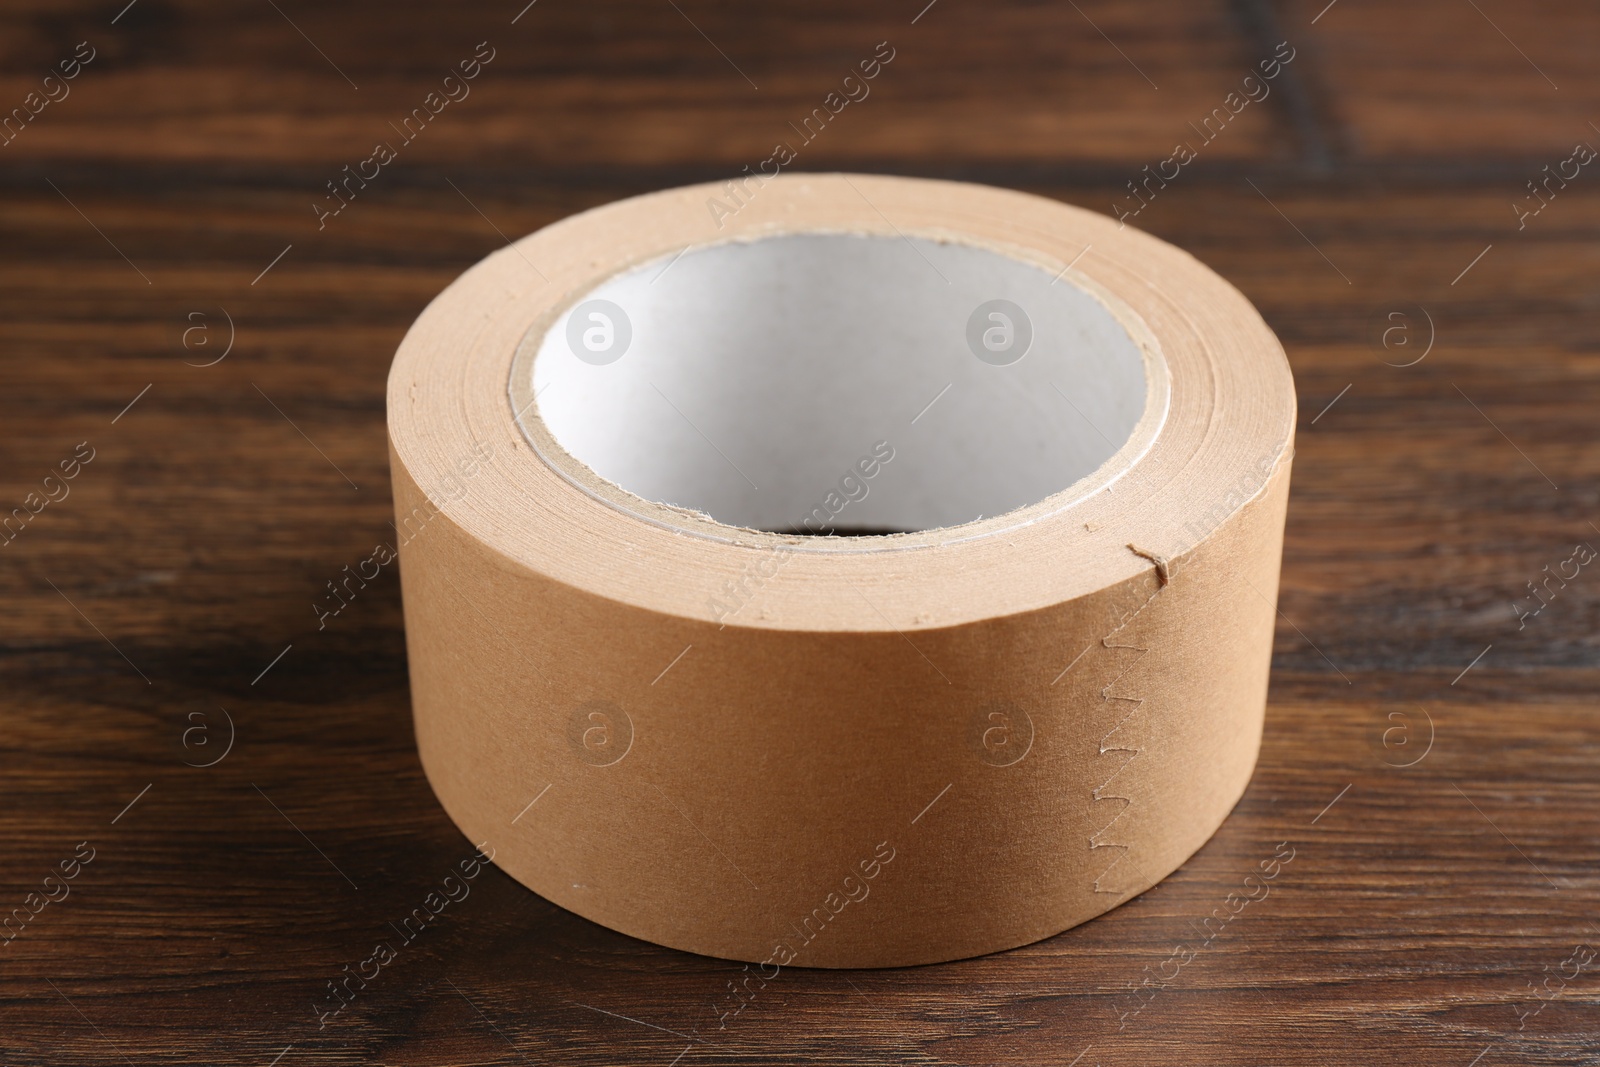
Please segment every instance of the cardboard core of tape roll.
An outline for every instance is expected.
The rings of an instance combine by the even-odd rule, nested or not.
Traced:
[[[525,340],[512,376],[511,400],[529,422],[541,419],[577,478],[587,469],[639,497],[699,511],[723,524],[769,530],[821,530],[818,499],[836,489],[845,502],[837,522],[853,529],[913,531],[952,527],[1042,501],[1088,477],[1126,443],[1148,409],[1146,440],[1166,413],[1165,381],[1146,377],[1146,353],[1102,301],[1070,280],[973,244],[827,233],[773,236],[691,250],[602,282],[544,333]],[[894,455],[893,478],[851,476],[841,491],[835,483],[880,439]],[[910,429],[912,446],[893,450]]]
[[[728,186],[693,186],[611,204],[545,228],[472,267],[426,309],[400,346],[389,381],[389,424],[414,712],[423,766],[447,813],[511,875],[553,902],[611,928],[672,947],[760,964],[764,982],[787,966],[892,966],[948,960],[1025,944],[1090,919],[1152,886],[1206,842],[1245,789],[1260,743],[1295,417],[1294,387],[1279,343],[1239,292],[1182,251],[1090,213],[1019,193],[954,183],[854,175],[807,175],[746,182],[732,211]]]

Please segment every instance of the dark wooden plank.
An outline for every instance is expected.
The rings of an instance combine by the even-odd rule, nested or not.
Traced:
[[[1538,159],[1529,172],[1506,189],[1508,198],[1521,191],[1522,180],[1539,178],[1541,165],[1566,159],[1576,141],[1600,146],[1600,135],[1589,125],[1600,88],[1600,73],[1592,59],[1600,39],[1600,11],[1555,0],[1509,3],[1504,0],[1474,0],[1471,4],[1440,0],[1394,5],[1347,0],[1296,0],[1284,21],[1288,32],[1312,42],[1335,96],[1338,119],[1347,125],[1347,147],[1361,157],[1393,159]]]
[[[18,98],[82,39],[100,51],[59,105],[49,105],[8,151],[34,159],[317,162],[338,168],[368,157],[376,140],[392,141],[406,161],[515,161],[529,165],[713,163],[731,171],[766,160],[779,140],[789,142],[809,166],[839,166],[853,160],[994,159],[1130,159],[1171,148],[1170,139],[1224,100],[1259,58],[1225,0],[1193,4],[965,5],[942,1],[916,18],[927,1],[734,6],[636,1],[601,6],[540,2],[511,24],[522,3],[484,7],[364,3],[321,9],[295,3],[220,10],[191,0],[140,0],[113,28],[100,4],[50,5],[21,16],[3,47],[2,99]],[[459,103],[449,103],[409,146],[392,129],[484,41],[494,56]],[[1280,154],[1285,144],[1270,112],[1257,106],[1241,113],[1215,154],[1235,158]],[[795,128],[874,55],[893,56],[811,143]]]
[[[762,85],[754,94],[668,4],[589,8],[540,0],[442,135],[319,233],[307,204],[328,163],[343,161],[489,14],[441,7],[284,9],[363,86],[351,91],[270,6],[228,13],[142,0],[113,28],[113,8],[10,7],[0,90],[25,92],[26,73],[92,32],[108,43],[70,98],[0,155],[0,504],[18,502],[83,440],[96,451],[77,479],[0,552],[0,904],[11,907],[87,840],[95,859],[0,955],[0,1062],[20,1064],[166,1062],[349,1062],[424,1063],[1197,1063],[1593,1063],[1600,1002],[1594,973],[1532,993],[1581,943],[1600,946],[1600,724],[1594,716],[1600,600],[1585,573],[1522,629],[1512,605],[1528,580],[1600,533],[1595,274],[1600,195],[1576,182],[1518,231],[1505,179],[1537,145],[1479,137],[1492,93],[1520,108],[1529,72],[1461,52],[1476,98],[1445,68],[1395,59],[1397,38],[1434,57],[1483,19],[1466,5],[1431,36],[1418,15],[1342,0],[1311,28],[1312,5],[1280,14],[1310,45],[1290,69],[1301,81],[1235,128],[1136,219],[1238,283],[1286,342],[1302,400],[1266,742],[1253,786],[1216,838],[1171,879],[1095,923],[1012,953],[937,967],[854,973],[789,971],[724,1028],[714,1018],[736,966],[651,947],[566,914],[491,870],[341,1017],[320,1028],[311,1003],[470,849],[427,789],[411,740],[398,588],[387,574],[320,632],[310,605],[326,583],[389,531],[382,384],[395,343],[431,295],[500,241],[594,204],[739,164],[867,42],[904,22],[908,46],[807,167],[864,159],[916,173],[977,173],[1101,211],[1273,34],[1271,6],[1080,5],[1162,88],[1153,91],[1070,6],[937,4],[912,28],[913,8],[758,10],[679,4]],[[1269,894],[1207,940],[1200,923],[1283,841],[1295,850]],[[1496,5],[1483,6],[1522,45],[1582,39],[1590,14],[1552,3],[1527,42]],[[224,308],[239,332],[227,359],[182,338],[198,311],[219,345]],[[1168,981],[1153,997],[1130,991],[1164,964]],[[1434,168],[1374,170],[1370,161],[1405,158]],[[1406,127],[1421,99],[1441,125]],[[1173,977],[1175,946],[1196,950]]]

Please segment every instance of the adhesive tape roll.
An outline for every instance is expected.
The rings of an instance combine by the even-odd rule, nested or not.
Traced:
[[[1028,943],[1092,918],[1157,883],[1206,842],[1242,794],[1259,752],[1295,418],[1294,386],[1280,344],[1241,294],[1182,250],[1079,209],[1024,194],[965,184],[859,175],[803,175],[678,189],[610,204],[547,227],[474,265],[423,312],[400,346],[388,383],[389,426],[416,734],[424,769],[447,812],[506,872],[551,901],[613,929],[676,948],[782,968],[904,965],[949,960]]]

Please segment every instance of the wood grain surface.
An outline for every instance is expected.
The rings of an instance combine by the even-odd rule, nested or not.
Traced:
[[[0,933],[0,1063],[11,1064],[1185,1064],[1600,1064],[1600,577],[1587,565],[1534,601],[1527,583],[1573,572],[1576,545],[1600,543],[1599,174],[1592,165],[1532,192],[1584,143],[1600,147],[1600,17],[1574,0],[1024,2],[714,3],[704,0],[353,3],[33,0],[0,4],[0,115],[56,92],[0,149],[0,516],[0,807],[0,915],[32,916]],[[382,389],[394,347],[415,315],[456,273],[513,238],[587,206],[756,164],[882,40],[896,56],[796,159],[796,169],[847,168],[978,180],[1026,189],[1107,213],[1182,140],[1199,155],[1129,221],[1194,253],[1250,296],[1286,344],[1302,403],[1265,744],[1253,785],[1216,838],[1167,881],[1103,918],[1028,948],[950,965],[864,973],[791,970],[729,1014],[739,966],[657,948],[586,923],[489,869],[338,1016],[320,1024],[315,1004],[472,851],[428,790],[412,742],[398,584],[386,574],[319,631],[312,603],[390,531]],[[495,58],[337,217],[316,222],[326,183],[369,154],[482,41]],[[1295,58],[1208,143],[1192,132],[1284,40]],[[42,80],[83,43],[94,55],[65,87]],[[1269,894],[1240,906],[1245,878],[1277,855]]]

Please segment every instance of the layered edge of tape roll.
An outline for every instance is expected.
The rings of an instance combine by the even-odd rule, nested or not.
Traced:
[[[617,931],[683,950],[781,968],[898,966],[951,960],[1030,943],[1095,917],[1156,884],[1209,840],[1248,785],[1261,740],[1295,420],[1294,387],[1281,346],[1243,295],[1184,251],[1094,214],[1031,195],[966,184],[863,175],[803,175],[678,189],[609,204],[547,227],[474,265],[426,308],[400,346],[388,383],[388,421],[416,736],[425,772],[448,815],[510,875],[554,903]],[[813,275],[852,249],[777,240],[833,236],[904,257],[847,288],[924,315],[949,341],[898,350],[904,390],[864,351],[854,393],[836,367],[771,381],[727,363],[718,389],[697,385],[695,360],[737,331],[754,366],[804,350],[793,334],[825,328],[786,320],[782,345],[749,344],[763,327],[749,320],[793,272],[784,257],[811,247]],[[1042,378],[1006,393],[982,344],[1006,342],[1015,316],[985,319],[966,296],[1004,298],[1016,272],[1031,299],[1067,302],[1034,318],[1112,319],[1135,359],[1133,408],[1094,393],[1128,367],[1071,371],[1082,344],[1065,342],[1053,357],[1092,398],[1054,407]],[[951,509],[943,475],[976,503],[1032,476],[1000,474],[982,442],[984,421],[1073,436],[1098,463],[1056,491],[1001,513],[921,529]],[[757,483],[827,466],[841,456],[847,481],[815,487],[826,515],[862,487],[886,501],[901,470],[922,501],[883,515],[913,515],[916,531],[875,537],[815,536],[832,530],[726,520],[770,514]],[[575,307],[613,289],[653,301],[628,322],[639,359],[625,404],[593,383],[619,366],[560,349]],[[717,449],[802,426],[807,402],[847,415],[811,439],[721,456],[751,487],[708,473],[708,500],[654,499],[624,483],[697,486],[674,452]],[[732,323],[682,323],[685,307],[718,310],[703,288],[730,273],[751,280],[728,297]],[[1059,481],[1072,468],[1027,454],[1016,463]],[[689,427],[645,409],[649,384]],[[1014,367],[1049,367],[1042,347]],[[992,387],[1001,401],[959,399]],[[649,335],[680,332],[677,348]]]

